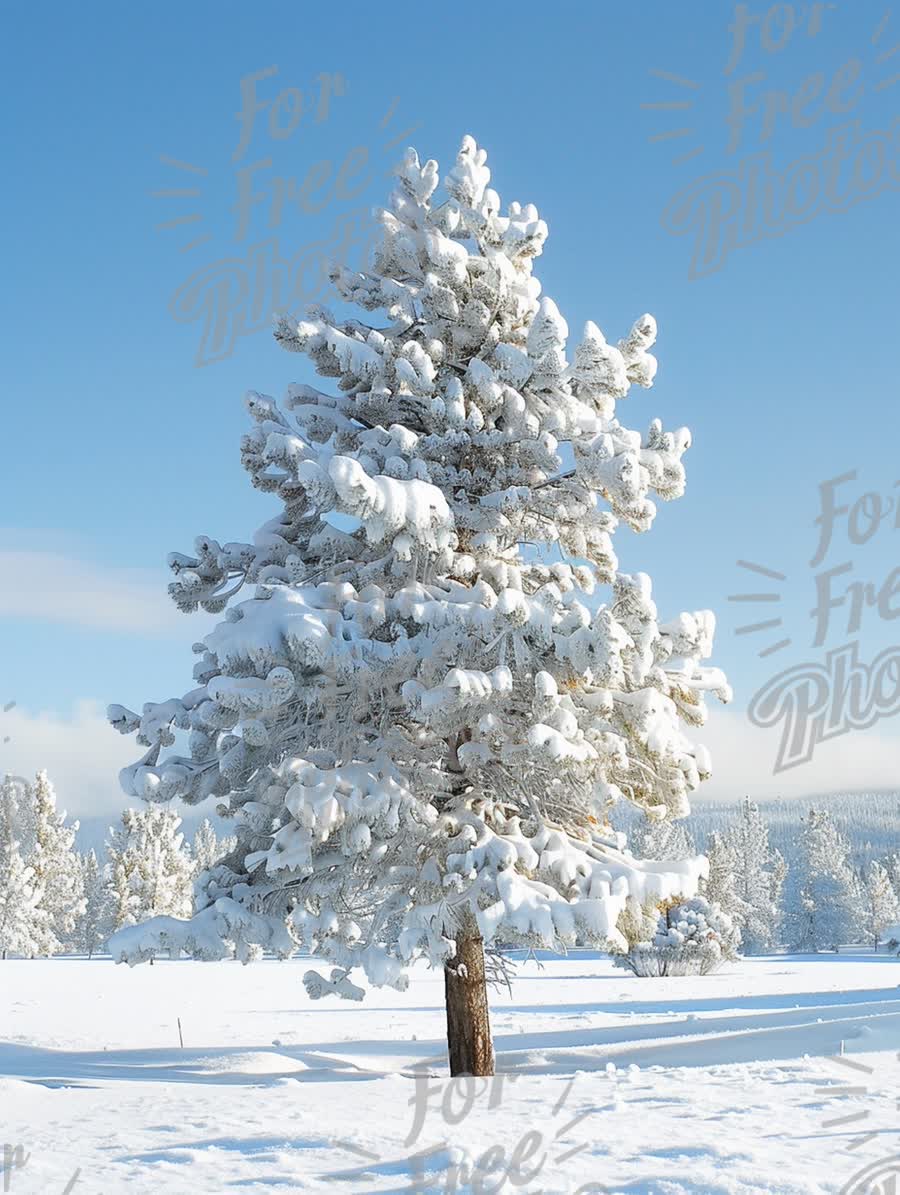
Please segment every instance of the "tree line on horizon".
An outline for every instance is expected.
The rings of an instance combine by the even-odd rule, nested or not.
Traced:
[[[737,808],[717,810],[716,829],[708,831],[704,852],[709,862],[709,875],[703,883],[704,896],[730,917],[740,932],[742,954],[754,955],[785,949],[801,953],[836,949],[843,944],[867,943],[877,950],[882,943],[900,947],[900,898],[900,849],[877,850],[871,842],[853,843],[838,825],[831,809],[809,806],[798,820],[792,836],[780,835],[783,850],[773,844],[770,822],[760,805],[746,796]],[[699,853],[687,822],[656,822],[645,817],[629,826],[629,841],[637,855],[659,859],[678,859]]]
[[[219,836],[208,818],[198,826],[189,844],[180,830],[181,819],[173,809],[153,804],[123,810],[102,851],[79,851],[74,844],[79,824],[57,808],[55,788],[44,770],[31,782],[8,774],[0,784],[0,955],[32,957],[101,953],[111,933],[158,916],[189,918],[194,910],[194,881],[230,854],[235,840]],[[786,949],[797,952],[833,950],[844,944],[863,942],[897,951],[900,942],[900,849],[877,856],[852,845],[828,810],[810,808],[801,819],[790,858],[771,843],[770,826],[759,805],[747,798],[729,815],[722,811],[705,844],[710,873],[701,885],[700,928],[727,926],[723,934],[734,947],[723,956],[764,954]],[[642,818],[629,828],[630,849],[636,858],[682,861],[698,853],[688,822]],[[687,909],[692,931],[698,911],[674,899],[631,914],[620,927],[631,950],[618,953],[620,963],[635,971],[635,947],[643,942],[641,975],[658,973],[658,959],[648,964],[646,945],[672,909]],[[671,926],[663,925],[663,938],[671,939]]]
[[[102,951],[112,932],[159,915],[189,917],[193,911],[193,880],[232,850],[235,840],[219,837],[208,819],[202,821],[189,844],[180,831],[181,819],[173,809],[151,805],[123,810],[119,824],[110,830],[104,852],[76,850],[77,821],[68,822],[66,813],[58,809],[54,785],[42,769],[31,782],[8,773],[0,784],[0,955],[34,958],[73,953],[91,955]]]

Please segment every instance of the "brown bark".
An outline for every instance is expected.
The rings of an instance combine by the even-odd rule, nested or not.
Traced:
[[[449,1061],[451,1076],[463,1075],[490,1076],[494,1074],[494,1058],[490,1027],[483,944],[481,937],[473,932],[460,933],[457,939],[457,954],[445,966],[445,991]]]

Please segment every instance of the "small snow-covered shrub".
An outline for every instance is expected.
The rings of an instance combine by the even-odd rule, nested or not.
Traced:
[[[633,897],[629,897],[615,927],[627,945],[628,951],[640,943],[652,939],[657,930],[660,908],[658,901],[654,900],[640,902]],[[624,953],[620,947],[613,952],[618,955]],[[680,902],[682,898],[678,897],[676,901]]]
[[[662,907],[652,939],[631,944],[627,952],[617,953],[614,957],[615,964],[641,977],[704,975],[715,971],[723,962],[737,958],[737,949],[740,943],[740,933],[729,915],[723,912],[719,905],[697,898]]]

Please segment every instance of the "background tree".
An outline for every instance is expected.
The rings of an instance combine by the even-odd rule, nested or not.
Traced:
[[[83,876],[73,844],[79,823],[67,825],[65,812],[57,809],[55,790],[46,772],[38,771],[30,790],[33,824],[33,846],[27,860],[33,871],[35,884],[40,893],[40,907],[46,914],[46,935],[38,954],[55,954],[70,942],[78,920],[84,910]]]
[[[33,847],[34,837],[34,813],[32,796],[28,782],[22,777],[7,772],[0,783],[0,832],[17,841],[24,858],[29,854]]]
[[[192,908],[193,867],[179,829],[181,820],[173,810],[149,805],[140,809],[123,810],[120,826],[113,833],[109,846],[111,900],[113,925],[118,928],[139,923],[158,916],[181,918],[189,916]]]
[[[191,851],[195,865],[195,872],[197,876],[212,867],[235,849],[236,839],[232,836],[219,837],[209,819],[205,818],[196,829],[192,842]]]
[[[641,901],[693,892],[705,865],[698,859],[652,863],[634,858],[608,823],[608,809],[621,798],[663,817],[685,817],[689,795],[709,773],[709,755],[683,732],[706,720],[705,695],[730,696],[723,674],[699,663],[711,653],[715,619],[707,610],[660,623],[647,575],[620,573],[610,537],[620,523],[645,532],[656,515],[651,493],[668,500],[683,493],[688,430],[665,431],[656,419],[642,435],[618,422],[617,405],[632,385],[651,386],[656,322],[645,314],[615,346],[590,322],[569,361],[566,323],[531,271],[548,233],[534,206],[512,203],[503,215],[482,150],[467,136],[437,199],[438,167],[409,150],[400,166],[369,273],[336,267],[331,275],[343,300],[387,316],[379,326],[317,306],[302,320],[283,318],[275,334],[284,348],[306,354],[337,392],[292,385],[283,404],[253,392],[246,401],[253,425],[241,453],[255,486],[279,499],[282,506],[248,545],[198,538],[193,555],[173,555],[171,595],[182,609],[228,613],[200,647],[194,687],[185,697],[131,711],[112,706],[111,720],[148,750],[122,777],[127,793],[152,800],[217,798],[236,822],[238,849],[206,882],[205,905],[188,925],[164,919],[119,934],[110,944],[115,956],[137,962],[163,947],[212,958],[262,947],[286,955],[303,946],[331,966],[330,976],[307,972],[309,994],[363,995],[350,976],[356,968],[373,984],[404,987],[408,963],[421,955],[445,969],[451,1071],[484,1074],[493,1066],[485,987],[484,944],[552,948],[621,940],[615,925],[630,894]],[[189,731],[190,754],[159,757],[177,729]],[[255,588],[238,603],[228,604],[246,584]]]
[[[778,943],[781,920],[781,890],[784,880],[783,859],[770,848],[768,827],[756,804],[746,796],[741,805],[739,820],[726,834],[734,868],[734,891],[737,901],[732,913],[741,932],[744,953],[759,954],[771,949]]]
[[[784,896],[790,869],[784,855],[777,849],[773,848],[771,854],[771,901],[774,917],[772,932],[773,942],[777,945],[783,945],[785,916]]]
[[[840,944],[854,940],[860,931],[862,914],[859,887],[848,861],[848,845],[827,812],[811,809],[803,825],[795,867],[792,871],[793,889],[789,907],[791,943],[800,951],[817,951],[821,949],[837,949]]]
[[[659,818],[642,816],[634,826],[629,841],[630,849],[636,857],[651,860],[683,860],[697,854],[696,847],[689,832],[683,823],[667,817]]]
[[[703,885],[703,894],[710,903],[716,903],[736,924],[741,905],[736,890],[738,863],[733,845],[727,834],[719,832],[711,832],[706,848],[706,854],[708,862],[708,874]]]
[[[112,930],[112,905],[108,878],[97,857],[95,850],[91,849],[88,853],[80,857],[85,906],[78,923],[76,940],[77,948],[90,957],[104,945]]]
[[[35,882],[33,870],[25,863],[17,841],[4,830],[5,823],[0,822],[0,955],[4,960],[11,954],[20,954],[30,957],[42,951],[47,937],[46,915],[39,907],[41,893]]]
[[[876,860],[871,860],[865,872],[865,919],[868,932],[877,953],[882,931],[900,921],[900,903],[886,868]]]
[[[883,865],[889,876],[895,892],[900,900],[900,852],[895,852],[890,855],[883,861]]]

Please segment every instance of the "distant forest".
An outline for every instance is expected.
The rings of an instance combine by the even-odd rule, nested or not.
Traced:
[[[872,858],[879,858],[900,850],[900,791],[821,795],[804,798],[761,800],[756,802],[769,827],[770,845],[780,851],[789,863],[795,854],[800,821],[812,808],[830,813],[838,829],[850,842],[852,863],[859,868]],[[700,852],[705,851],[710,833],[726,829],[738,816],[740,799],[729,802],[695,799],[690,816],[682,822]],[[624,801],[614,811],[613,822],[617,829],[627,830],[642,816]]]

